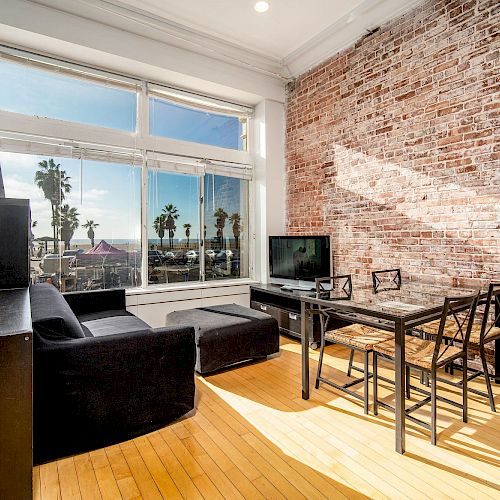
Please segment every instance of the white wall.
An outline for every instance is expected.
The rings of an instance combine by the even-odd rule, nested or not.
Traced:
[[[169,312],[199,307],[205,307],[222,304],[234,303],[250,307],[249,284],[228,284],[223,282],[211,284],[207,283],[194,285],[191,289],[179,287],[161,291],[149,291],[145,293],[133,292],[126,296],[127,310],[136,315],[153,327],[165,326],[166,316]]]
[[[255,211],[255,276],[258,281],[267,282],[269,272],[268,249],[268,235],[283,235],[285,231],[285,209],[286,195],[285,172],[284,130],[285,124],[284,107],[282,103],[270,100],[263,100],[255,107],[254,132],[254,146],[252,150],[255,160],[255,176],[254,189]]]

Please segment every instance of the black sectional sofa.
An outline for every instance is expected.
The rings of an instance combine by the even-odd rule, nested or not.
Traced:
[[[106,290],[62,295],[50,284],[38,284],[30,287],[34,341],[34,462],[40,463],[110,445],[160,428],[193,409],[195,392],[194,373],[196,354],[193,328],[188,326],[154,329],[125,310],[125,290]]]

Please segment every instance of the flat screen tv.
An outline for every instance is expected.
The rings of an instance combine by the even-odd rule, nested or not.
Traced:
[[[312,288],[315,278],[331,276],[331,263],[330,240],[329,236],[269,236],[269,254],[270,276],[272,283],[278,283],[299,288]]]

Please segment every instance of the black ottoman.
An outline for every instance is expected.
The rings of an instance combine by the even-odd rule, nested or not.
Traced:
[[[173,312],[167,315],[166,326],[183,325],[194,326],[197,352],[196,371],[202,374],[209,373],[242,361],[261,358],[279,352],[279,329],[277,321],[265,313],[235,304],[227,304],[216,306],[192,309]]]

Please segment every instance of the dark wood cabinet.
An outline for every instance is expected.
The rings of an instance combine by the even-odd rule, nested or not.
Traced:
[[[22,289],[0,290],[0,499],[23,500],[32,498],[32,385],[33,341],[29,293],[28,288]]]
[[[30,277],[30,259],[29,254],[31,229],[29,200],[23,199],[0,198],[0,289],[21,288],[28,286]]]

